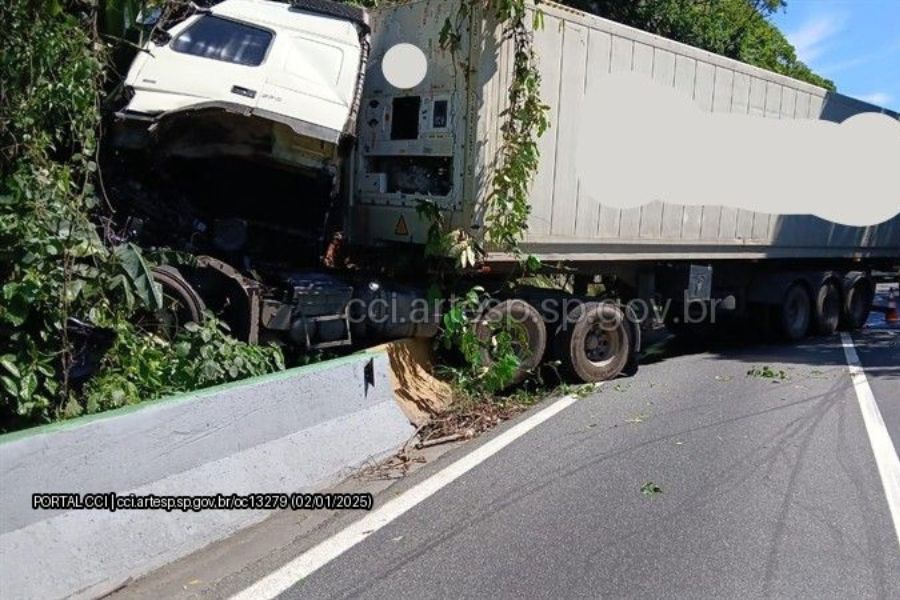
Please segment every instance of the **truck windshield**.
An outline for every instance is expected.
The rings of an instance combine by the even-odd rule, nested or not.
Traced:
[[[174,51],[247,66],[259,66],[263,61],[274,34],[269,31],[218,17],[207,15],[202,17],[182,33],[173,41],[171,46]]]

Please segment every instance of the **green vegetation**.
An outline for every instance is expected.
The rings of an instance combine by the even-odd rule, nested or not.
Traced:
[[[147,262],[137,247],[123,242],[113,229],[96,161],[101,125],[100,101],[107,78],[108,46],[97,35],[98,6],[89,0],[14,0],[0,6],[0,20],[5,24],[4,49],[0,56],[0,266],[0,433],[20,428],[281,368],[280,352],[243,345],[222,334],[213,320],[170,343],[131,325],[135,312],[160,309],[162,300],[159,288],[152,282]],[[69,325],[74,318],[116,334],[113,349],[102,362],[100,374],[85,387],[72,373],[88,351]]]
[[[521,324],[480,321],[480,311],[487,297],[482,287],[474,287],[461,299],[448,309],[442,317],[441,342],[446,350],[456,349],[461,355],[466,368],[460,369],[444,366],[444,372],[460,391],[467,395],[491,395],[506,389],[515,379],[520,365],[520,358],[515,349],[525,346]]]
[[[228,334],[227,327],[210,314],[202,324],[188,323],[171,343],[155,336],[140,336],[129,323],[117,322],[117,339],[105,358],[104,369],[87,383],[83,394],[84,406],[73,406],[66,416],[103,411],[161,396],[189,391],[284,369],[284,360],[280,350],[271,346],[253,346],[240,342]]]
[[[57,416],[70,394],[68,372],[73,359],[66,324],[69,317],[79,315],[95,322],[111,322],[127,311],[125,290],[131,283],[91,219],[98,214],[99,202],[95,193],[97,137],[99,118],[97,91],[103,83],[105,50],[91,35],[92,7],[74,4],[12,2],[2,7],[2,21],[7,27],[0,67],[3,79],[0,103],[0,123],[3,169],[0,184],[0,277],[3,301],[0,305],[0,370],[2,425],[4,430],[27,423],[47,421]]]
[[[640,489],[641,493],[646,496],[651,498],[663,492],[662,488],[656,484],[652,482],[646,482]]]
[[[778,371],[767,365],[760,367],[754,367],[747,371],[747,377],[753,377],[771,380],[774,383],[788,379],[788,375],[785,370],[778,369]]]
[[[529,190],[539,164],[538,140],[550,126],[548,115],[549,107],[542,102],[540,94],[541,80],[532,45],[532,30],[542,27],[541,11],[535,11],[530,29],[524,0],[495,0],[488,5],[495,10],[497,20],[504,25],[504,36],[512,40],[514,54],[511,83],[508,92],[508,106],[503,114],[505,120],[501,128],[503,138],[497,168],[493,175],[492,189],[487,205],[486,241],[500,249],[519,255],[518,243],[524,236],[530,211]],[[525,258],[526,266],[532,263],[536,258]]]

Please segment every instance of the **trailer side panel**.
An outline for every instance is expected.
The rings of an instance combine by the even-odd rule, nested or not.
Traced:
[[[888,112],[883,109],[786,77],[555,4],[541,2],[545,26],[535,34],[534,45],[542,77],[542,94],[550,108],[552,127],[540,141],[541,163],[531,192],[531,216],[524,248],[547,259],[577,261],[648,259],[747,258],[802,258],[900,256],[900,216],[872,227],[847,227],[810,215],[775,215],[716,205],[686,206],[656,202],[624,210],[602,200],[603,190],[586,190],[575,159],[577,133],[592,95],[613,73],[636,73],[691,98],[696,106],[707,112],[749,115],[766,119],[820,119],[838,122],[861,112]],[[476,172],[495,168],[496,153],[482,154]],[[481,89],[493,88],[501,74],[480,72]],[[485,115],[483,107],[477,118],[480,124],[497,121],[497,114]],[[598,145],[618,144],[623,140],[596,139]],[[490,54],[480,62],[482,69],[491,64]],[[704,177],[704,165],[697,164],[697,177]],[[496,254],[496,261],[509,258]]]

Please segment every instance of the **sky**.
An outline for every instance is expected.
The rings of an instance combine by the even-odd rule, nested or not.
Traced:
[[[773,21],[786,35],[797,51],[799,58],[819,74],[835,82],[840,93],[858,98],[881,106],[900,111],[900,0],[787,0],[787,6],[772,17]]]

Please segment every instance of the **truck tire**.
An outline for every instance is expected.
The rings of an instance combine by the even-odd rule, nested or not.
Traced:
[[[586,383],[595,383],[612,379],[619,375],[625,369],[630,357],[630,338],[624,313],[616,306],[608,303],[588,302],[574,307],[560,325],[554,340],[554,349],[564,374]]]
[[[861,328],[867,321],[871,310],[874,299],[874,292],[873,287],[869,279],[865,278],[861,278],[850,288],[845,297],[839,324],[840,328],[846,330],[855,330]]]
[[[805,286],[799,283],[794,283],[788,288],[783,297],[779,312],[779,329],[783,338],[789,341],[799,341],[807,335],[812,317],[812,302]]]
[[[512,334],[514,350],[519,360],[519,367],[509,386],[520,383],[542,363],[547,344],[547,332],[544,320],[535,308],[521,299],[509,299],[501,302],[487,311],[476,323],[476,335],[486,347],[489,343],[491,338],[498,329],[513,328]],[[482,352],[482,361],[485,366],[492,364],[494,358],[487,346]]]
[[[814,330],[817,335],[828,336],[833,335],[836,331],[838,327],[841,313],[841,304],[840,291],[836,283],[832,281],[827,281],[822,283],[817,291],[814,308]]]
[[[203,318],[206,307],[200,296],[175,267],[163,265],[154,267],[151,271],[153,281],[162,287],[163,307],[159,310],[139,317],[138,326],[154,333],[166,339],[174,339],[187,322],[201,322]]]

